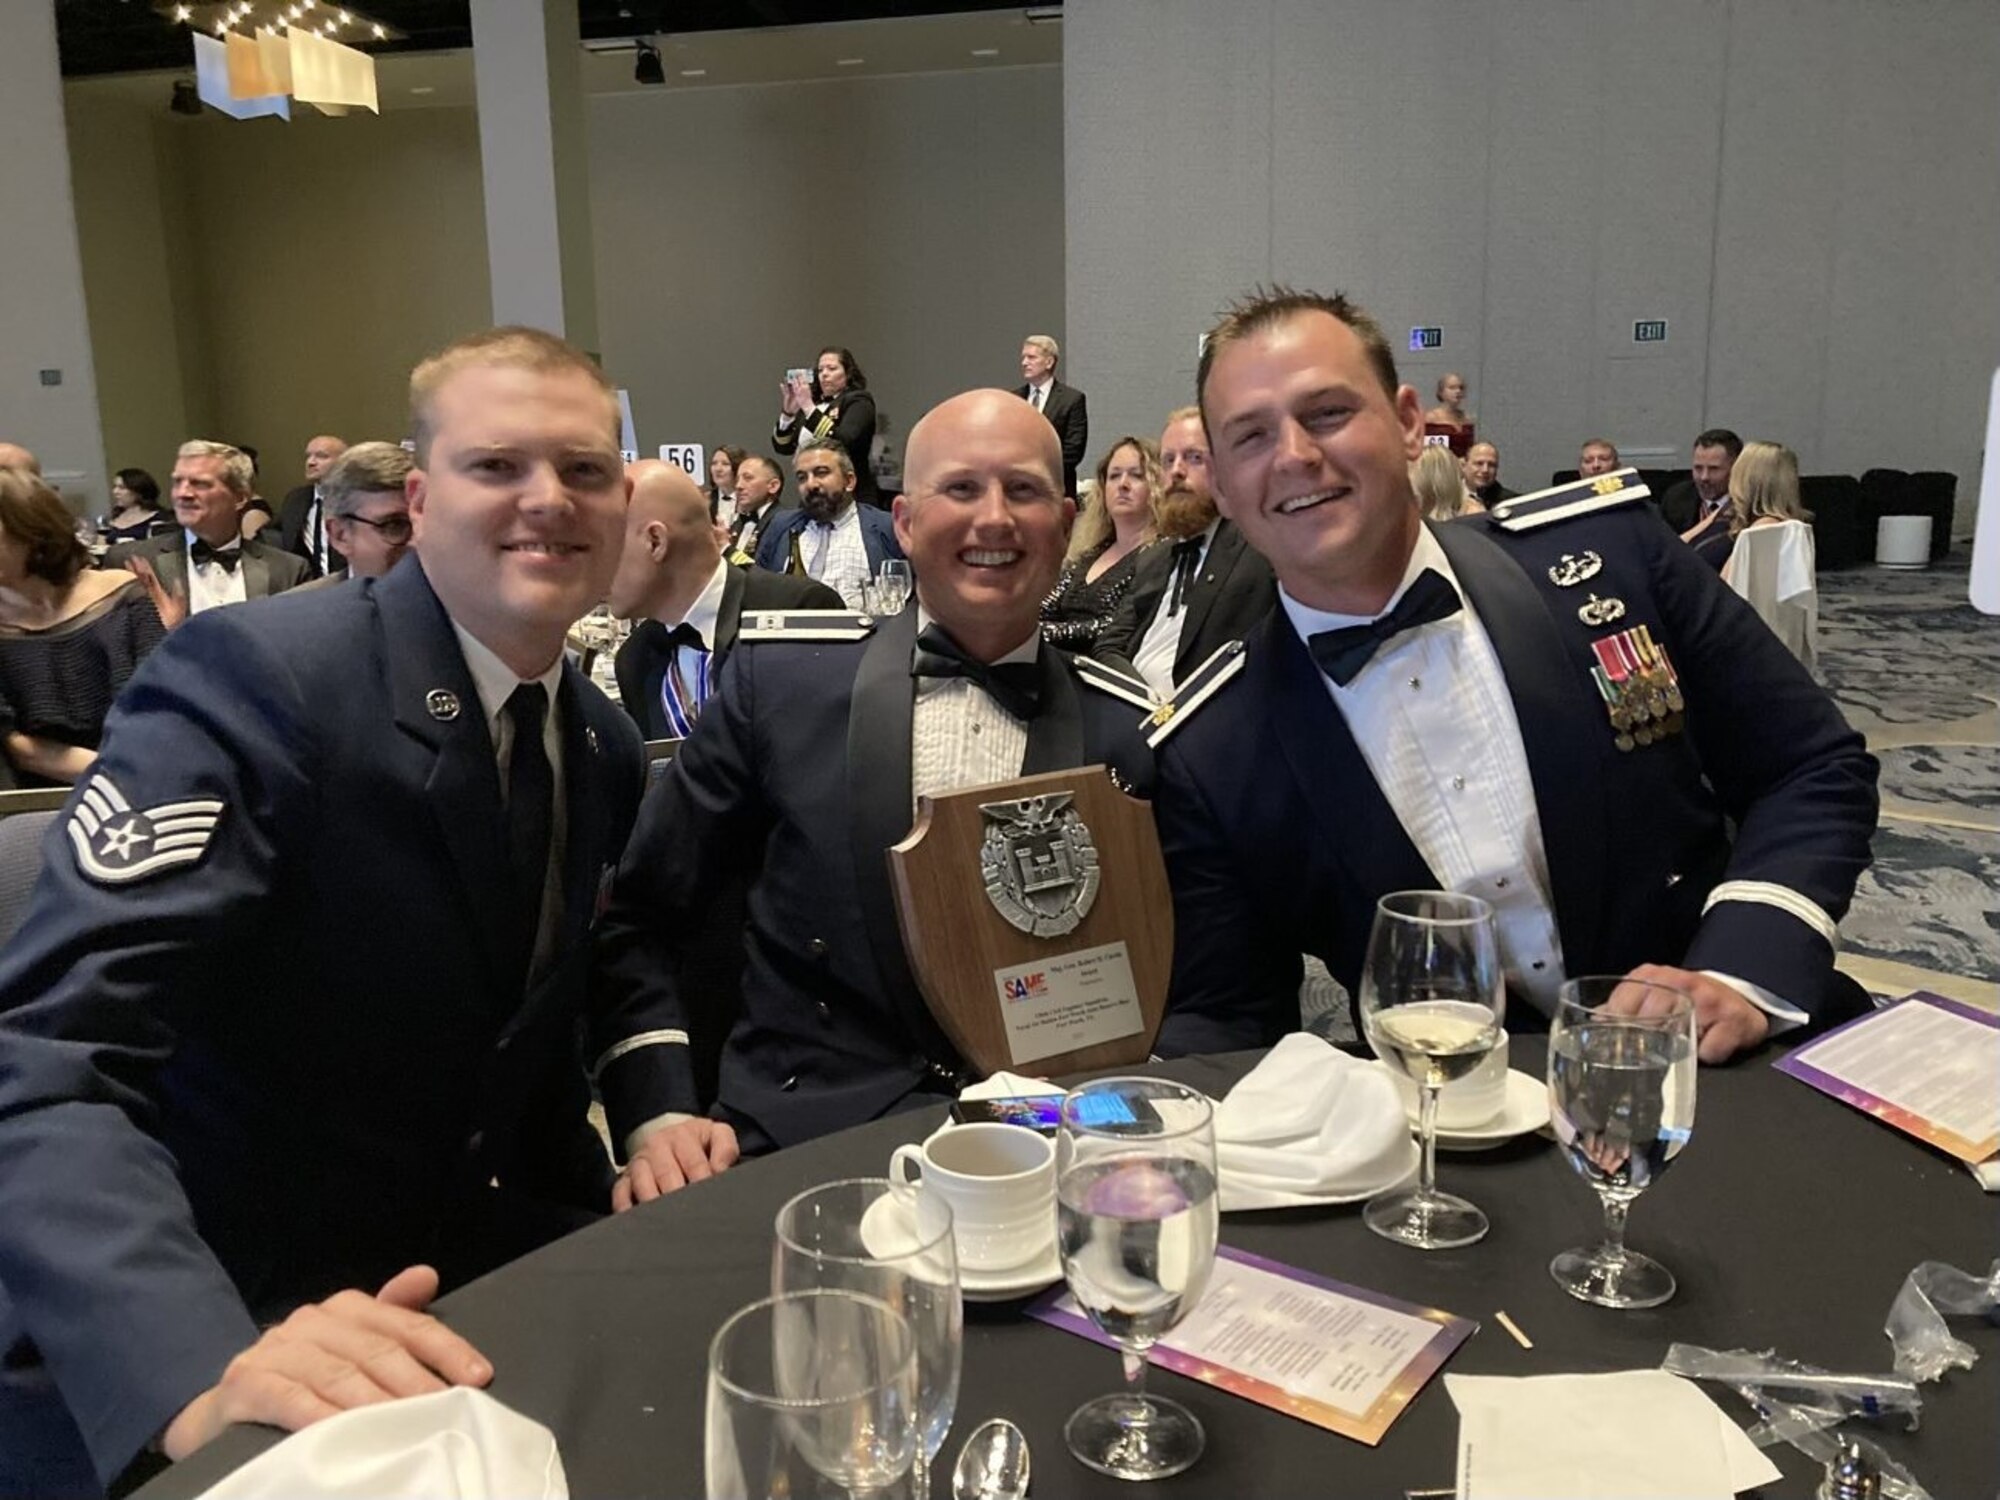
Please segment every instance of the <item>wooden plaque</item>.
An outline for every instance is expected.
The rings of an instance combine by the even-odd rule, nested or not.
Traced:
[[[1139,1063],[1149,1056],[1165,1008],[1173,941],[1171,896],[1150,805],[1117,791],[1102,764],[922,798],[912,834],[887,852],[898,920],[913,973],[931,1011],[963,1058],[985,1075],[1004,1069],[1046,1075]]]

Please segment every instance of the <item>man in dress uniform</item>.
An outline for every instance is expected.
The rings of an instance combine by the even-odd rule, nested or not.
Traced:
[[[1215,451],[1218,504],[1277,571],[1281,607],[1247,638],[1247,664],[1210,711],[1161,746],[1157,814],[1178,910],[1175,974],[1162,1051],[1268,1044],[1297,1025],[1298,953],[1315,953],[1353,993],[1378,897],[1401,888],[1445,888],[1479,895],[1494,905],[1517,1026],[1544,1020],[1566,975],[1629,973],[1685,988],[1696,1000],[1700,1057],[1719,1062],[1782,1028],[1834,1020],[1862,997],[1832,966],[1837,923],[1867,862],[1876,812],[1875,763],[1829,699],[1751,611],[1671,534],[1623,477],[1602,476],[1436,528],[1419,522],[1406,473],[1422,442],[1422,411],[1375,323],[1343,299],[1281,291],[1243,304],[1212,333],[1199,371],[1203,410]]]
[[[407,483],[418,554],[381,579],[196,617],[150,657],[109,718],[99,759],[51,831],[34,904],[0,962],[0,1344],[0,1493],[64,1493],[115,1477],[150,1443],[177,1459],[237,1420],[297,1428],[344,1407],[491,1377],[475,1350],[420,1311],[443,1282],[463,1281],[608,1210],[612,1168],[587,1120],[588,1088],[573,1048],[595,902],[635,816],[644,769],[638,735],[621,712],[563,662],[565,629],[602,596],[617,560],[626,499],[615,394],[586,355],[538,331],[500,329],[462,341],[419,366],[411,380],[417,467]]]
[[[644,1200],[729,1166],[741,1151],[769,1150],[956,1093],[963,1066],[927,1009],[905,962],[885,854],[911,830],[916,796],[1107,761],[1129,789],[1144,791],[1150,775],[1137,731],[1144,691],[1102,692],[1039,638],[1039,606],[1058,573],[1075,505],[1061,492],[1058,438],[1046,421],[1011,393],[984,389],[949,399],[914,427],[907,446],[907,492],[894,500],[894,526],[916,574],[915,606],[878,622],[860,615],[781,618],[741,632],[716,694],[643,810],[606,914],[593,993],[595,1070],[616,1145],[630,1154],[618,1201]],[[718,1101],[701,1116],[689,1058],[690,997],[682,993],[681,959],[718,885],[746,867],[751,881],[740,1016],[723,1050]]]

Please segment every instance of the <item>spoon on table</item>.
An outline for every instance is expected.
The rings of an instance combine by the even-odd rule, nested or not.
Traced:
[[[967,1438],[954,1467],[952,1482],[953,1500],[1020,1500],[1028,1492],[1031,1470],[1029,1446],[1022,1431],[1009,1420],[996,1418],[983,1423]]]

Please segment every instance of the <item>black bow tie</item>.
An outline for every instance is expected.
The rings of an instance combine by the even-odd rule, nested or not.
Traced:
[[[667,630],[667,644],[671,650],[686,647],[698,650],[707,650],[703,636],[699,629],[684,621]]]
[[[917,677],[963,677],[982,687],[1002,709],[1022,719],[1033,719],[1041,703],[1041,674],[1038,660],[989,664],[970,657],[936,624],[926,626],[919,636],[912,671]]]
[[[1322,671],[1338,685],[1347,686],[1383,644],[1406,630],[1447,618],[1463,606],[1457,590],[1441,574],[1427,568],[1415,579],[1394,608],[1372,622],[1313,634],[1308,640],[1309,649]]]
[[[190,552],[193,563],[198,566],[204,563],[211,562],[218,564],[227,571],[234,572],[241,559],[240,545],[227,548],[217,548],[198,538],[192,542]]]

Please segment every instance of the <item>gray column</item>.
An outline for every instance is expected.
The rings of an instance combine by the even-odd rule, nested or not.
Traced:
[[[472,0],[471,11],[494,322],[526,324],[558,333],[589,349],[598,347],[576,0]]]
[[[78,509],[101,508],[109,499],[76,227],[53,4],[17,3],[0,6],[0,139],[8,143],[0,155],[0,364],[0,438],[24,444],[36,452],[46,474]]]

